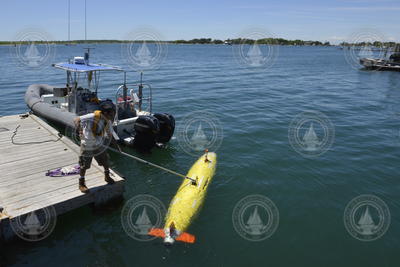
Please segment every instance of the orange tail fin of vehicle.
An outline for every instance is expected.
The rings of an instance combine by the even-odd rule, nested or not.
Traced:
[[[195,243],[195,236],[185,232],[181,234],[174,240],[179,241],[187,243]],[[148,235],[155,236],[153,237],[165,238],[165,233],[163,229],[159,228],[153,228],[149,230]]]
[[[187,243],[195,243],[195,238],[196,240],[195,236],[185,232],[181,234],[175,239],[175,240]]]
[[[156,237],[165,238],[165,233],[163,229],[159,228],[152,228],[148,233],[148,235],[154,236]]]

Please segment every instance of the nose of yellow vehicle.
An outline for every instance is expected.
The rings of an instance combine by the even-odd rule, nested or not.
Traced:
[[[164,245],[167,246],[172,246],[174,244],[175,240],[175,239],[170,236],[166,236],[164,239]]]

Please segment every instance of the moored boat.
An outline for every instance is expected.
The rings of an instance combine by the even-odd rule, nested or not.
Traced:
[[[75,57],[68,62],[53,64],[53,67],[66,71],[67,77],[66,87],[56,87],[45,84],[34,84],[28,87],[25,96],[25,102],[32,111],[39,116],[67,127],[74,128],[74,119],[79,116],[94,112],[99,109],[99,105],[105,101],[113,101],[109,99],[101,99],[98,95],[100,76],[101,72],[121,72],[124,76],[124,83],[117,88],[115,96],[116,114],[113,124],[114,130],[125,145],[132,146],[144,150],[149,150],[155,146],[161,146],[167,143],[171,138],[174,132],[175,126],[175,120],[173,116],[167,113],[152,113],[152,89],[150,85],[142,82],[143,75],[141,72],[140,83],[136,84],[128,85],[126,81],[127,72],[119,67],[101,64],[93,64],[89,62],[89,48],[84,57]]]
[[[364,66],[367,69],[371,70],[392,71],[400,71],[400,47],[397,47],[393,53],[389,56],[389,58],[386,57],[387,52],[386,52],[384,57],[382,58],[370,58],[366,57],[364,58],[360,58],[360,64]]]

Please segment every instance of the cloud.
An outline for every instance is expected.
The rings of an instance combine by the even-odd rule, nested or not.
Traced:
[[[386,6],[378,6],[362,7],[358,7],[352,6],[354,7],[328,7],[327,10],[344,11],[399,11],[400,9],[400,7]]]
[[[341,41],[345,39],[345,37],[341,36],[332,36],[327,38],[330,40],[339,41]]]

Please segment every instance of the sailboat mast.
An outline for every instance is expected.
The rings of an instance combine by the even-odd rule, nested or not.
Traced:
[[[87,1],[85,0],[85,43],[87,40]]]
[[[68,43],[70,43],[70,0],[68,0]]]

